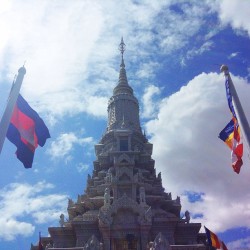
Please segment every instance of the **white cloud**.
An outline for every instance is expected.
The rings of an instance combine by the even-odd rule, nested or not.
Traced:
[[[142,95],[143,106],[143,110],[142,117],[146,117],[147,118],[151,117],[155,117],[157,110],[158,106],[158,102],[156,100],[155,102],[155,97],[159,95],[161,91],[159,87],[153,85],[149,85],[145,90],[143,96]]]
[[[26,59],[26,66],[27,70],[22,88],[22,92],[27,99],[41,110],[60,116],[69,113],[75,113],[83,110],[79,108],[81,102],[81,97],[79,89],[83,88],[88,89],[84,83],[80,84],[79,79],[86,79],[88,76],[86,72],[89,58],[91,55],[93,47],[100,34],[103,23],[103,18],[98,1],[95,3],[91,1],[74,1],[74,3],[61,2],[41,1],[34,3],[27,1],[20,2],[16,1],[11,1],[11,8],[7,9],[1,16],[0,23],[4,23],[4,26],[0,26],[0,30],[3,38],[1,42],[6,41],[0,48],[1,57],[0,68],[12,72],[10,78],[12,79],[14,74]],[[91,94],[91,91],[86,91],[85,95]],[[91,106],[95,105],[91,102]]]
[[[227,244],[228,249],[241,250],[245,250],[250,249],[250,237],[246,237],[248,238],[241,239],[231,242]]]
[[[187,53],[187,59],[190,59],[198,55],[200,55],[207,51],[211,49],[213,45],[213,42],[209,41],[205,41],[207,42],[203,42],[205,43],[203,44],[198,48],[195,48],[191,50],[190,49]]]
[[[77,165],[77,171],[80,173],[87,171],[89,169],[89,165],[81,163]]]
[[[149,63],[145,63],[141,64],[139,69],[138,70],[136,74],[138,78],[147,78],[147,79],[152,77],[155,76],[156,69],[160,67],[160,64],[156,62],[147,62]]]
[[[188,209],[192,214],[202,214],[205,216],[194,220],[204,223],[214,229],[214,231],[221,231],[238,226],[247,227],[250,225],[250,207],[249,196],[247,192],[249,184],[248,184],[250,176],[249,160],[245,151],[244,164],[239,175],[233,172],[230,162],[230,151],[217,136],[231,118],[229,110],[226,101],[223,76],[212,73],[208,74],[202,73],[191,81],[178,92],[169,97],[164,99],[161,103],[157,119],[152,120],[146,124],[147,132],[152,135],[151,141],[154,145],[154,152],[153,157],[156,161],[156,167],[157,171],[162,172],[163,185],[175,195],[179,195],[183,194],[187,191],[204,193],[203,201],[192,203],[188,202],[186,195],[182,196],[182,206],[184,210]],[[250,100],[246,97],[250,91],[250,86],[241,78],[233,76],[232,77],[246,113],[246,117],[250,118],[249,108]]]
[[[34,2],[29,0],[20,2],[16,0],[6,1],[1,10],[0,23],[1,40],[0,45],[0,78],[5,77],[11,82],[15,73],[25,60],[27,70],[22,88],[22,93],[33,107],[37,110],[46,113],[48,119],[53,126],[57,119],[65,115],[73,115],[84,112],[97,117],[104,117],[106,113],[106,105],[109,94],[117,81],[119,65],[117,46],[122,35],[125,39],[125,43],[129,44],[126,55],[131,63],[136,62],[139,66],[138,77],[152,77],[153,71],[160,66],[152,60],[152,52],[156,55],[164,55],[181,48],[187,43],[188,39],[196,34],[200,29],[204,15],[213,11],[211,4],[195,3],[186,4],[181,2],[180,7],[183,15],[169,9],[172,1],[157,2],[145,1],[139,4],[132,1],[121,2],[117,3],[111,0],[105,2],[94,0],[67,2],[38,1]],[[2,75],[3,70],[8,73]],[[130,73],[136,75],[135,71]]]
[[[250,1],[246,0],[239,1],[237,0],[221,0],[223,1],[219,1],[220,7],[220,17],[221,21],[225,24],[231,24],[232,27],[236,29],[242,29],[247,31],[249,36],[250,36],[250,30],[249,15]]]
[[[64,133],[60,134],[56,140],[52,142],[49,149],[47,150],[48,154],[52,156],[53,159],[58,158],[65,159],[66,162],[71,160],[71,158],[70,154],[72,151],[75,145],[79,145],[82,146],[86,144],[93,144],[93,137],[79,138],[72,132],[69,133]]]
[[[50,194],[48,195],[44,193],[42,195],[41,193],[49,189],[49,190],[53,188],[52,184],[44,182],[39,182],[34,185],[23,183],[12,183],[6,186],[0,190],[0,199],[1,203],[0,210],[0,221],[1,225],[0,232],[0,238],[6,240],[13,240],[19,235],[26,237],[32,235],[35,229],[34,223],[44,223],[52,221],[59,217],[60,213],[66,209],[66,195],[58,194]],[[34,219],[26,219],[30,216],[30,217]]]
[[[239,55],[239,52],[234,52],[233,54],[232,52],[228,58],[230,59],[235,57]]]

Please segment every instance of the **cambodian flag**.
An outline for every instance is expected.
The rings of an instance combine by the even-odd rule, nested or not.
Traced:
[[[49,131],[45,124],[38,114],[33,110],[19,93],[16,104],[14,108],[7,133],[7,137],[12,143],[16,145],[17,149],[16,153],[17,157],[23,164],[25,168],[31,168],[33,161],[35,149],[39,146],[44,146],[46,139],[50,137]]]

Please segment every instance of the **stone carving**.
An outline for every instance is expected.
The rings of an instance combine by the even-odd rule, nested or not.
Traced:
[[[73,200],[69,198],[68,201],[68,208],[75,206],[74,205],[74,204]]]
[[[171,247],[168,241],[160,231],[156,237],[153,243],[153,246],[151,246],[150,250],[170,250],[171,248]]]
[[[81,203],[81,195],[78,194],[77,203]]]
[[[143,182],[143,175],[141,171],[139,169],[138,176],[138,180],[139,182]]]
[[[113,221],[112,218],[108,212],[107,214],[107,211],[101,209],[100,208],[98,217],[99,219],[99,224],[110,225],[112,222]]]
[[[132,171],[126,167],[121,167],[120,169],[119,167],[119,172],[117,173],[119,180],[124,178],[122,178],[122,176],[126,176],[125,179],[127,180],[131,180],[132,176],[133,178],[132,174]]]
[[[127,225],[131,224],[129,225],[134,224],[136,223],[136,219],[137,215],[135,214],[130,210],[123,210],[122,214],[120,213],[116,213],[118,214],[114,215],[113,222],[113,224],[122,225],[122,226],[126,225],[129,226]]]
[[[169,199],[172,200],[172,195],[170,191],[168,194]]]
[[[105,182],[106,184],[110,184],[112,181],[112,174],[109,170],[107,174],[106,173]]]
[[[125,162],[129,163],[133,163],[132,159],[126,154],[122,153],[124,154],[120,155],[117,161],[119,163]]]
[[[145,197],[145,188],[144,187],[140,187],[140,192],[139,190],[140,194],[140,203],[141,205],[145,205],[146,204]]]
[[[45,248],[45,250],[49,250],[47,249],[54,247],[49,243],[48,243]]]
[[[134,151],[137,152],[141,151],[140,150],[139,145],[137,143],[134,147]]]
[[[176,201],[176,203],[180,205],[180,198],[181,197],[177,196]]]
[[[87,181],[90,182],[91,181],[91,177],[89,173],[88,176]]]
[[[149,223],[151,223],[152,219],[152,210],[150,206],[145,212],[145,213],[144,217],[146,222]]]
[[[162,180],[161,176],[161,172],[159,172],[157,178],[157,179],[161,181]]]
[[[136,173],[133,177],[134,182],[137,183],[138,183],[138,173]]]
[[[151,221],[152,215],[151,208],[146,206],[140,206],[137,202],[130,198],[125,193],[122,197],[114,201],[112,205],[108,206],[104,206],[100,209],[98,217],[99,217],[99,223],[109,225],[113,222],[112,216],[117,213],[120,208],[132,210],[134,213],[138,215],[138,222],[141,224],[148,224],[152,223],[152,219]],[[147,209],[147,210],[144,209],[148,208]]]
[[[101,245],[99,241],[96,237],[95,235],[92,235],[90,239],[88,240],[83,249],[86,250],[101,250]]]
[[[85,221],[96,221],[98,218],[99,211],[97,210],[91,210],[89,211],[88,211],[82,215],[82,219]]]
[[[61,214],[60,217],[59,223],[62,228],[65,224],[64,214]]]
[[[104,198],[104,206],[110,206],[110,192],[109,188],[107,188],[105,189]]]
[[[104,246],[103,243],[100,243],[100,250],[104,250]]]

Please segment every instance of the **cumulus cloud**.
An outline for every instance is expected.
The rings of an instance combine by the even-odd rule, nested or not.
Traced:
[[[34,233],[35,227],[35,223],[44,223],[52,221],[59,217],[60,213],[66,209],[66,205],[65,201],[68,196],[61,194],[46,194],[46,190],[50,190],[54,187],[52,184],[44,182],[39,182],[34,185],[29,184],[25,183],[12,183],[6,186],[0,190],[0,199],[1,203],[0,212],[0,220],[1,224],[0,233],[0,239],[7,240],[14,240],[19,234],[25,237],[30,236]],[[28,219],[29,216],[33,219]]]
[[[143,105],[143,110],[142,117],[148,118],[150,117],[154,117],[156,114],[158,106],[158,102],[154,101],[155,98],[159,95],[161,91],[159,87],[153,85],[149,85],[145,90],[145,91],[142,97]]]
[[[68,133],[64,133],[60,134],[56,140],[51,143],[50,147],[47,152],[48,152],[48,154],[52,156],[53,159],[59,158],[64,159],[67,163],[67,161],[71,160],[71,158],[70,154],[72,151],[75,145],[79,145],[82,146],[85,144],[89,145],[89,144],[93,145],[93,138],[91,137],[82,138],[78,138],[76,134],[72,132]]]
[[[0,53],[3,55],[0,62],[0,68],[12,73],[10,77],[12,82],[13,75],[26,59],[26,65],[27,72],[25,76],[22,91],[23,95],[26,96],[36,109],[50,113],[57,117],[68,113],[89,112],[88,106],[95,116],[95,110],[100,116],[100,108],[93,108],[94,102],[81,105],[85,99],[81,97],[96,94],[90,91],[85,91],[84,95],[78,90],[82,88],[88,90],[85,82],[80,83],[80,79],[85,79],[89,76],[86,71],[89,58],[92,52],[93,47],[100,34],[103,21],[103,17],[99,5],[90,1],[76,1],[72,3],[63,2],[59,4],[55,2],[47,1],[39,1],[33,4],[29,1],[17,2],[19,1],[9,1],[9,7],[3,10],[0,20],[4,25],[0,26],[1,35],[6,39],[1,39]],[[79,108],[80,105],[87,108]],[[98,95],[96,99],[98,103]]]
[[[223,1],[219,1],[220,5],[220,17],[221,21],[225,24],[230,24],[233,28],[238,29],[242,29],[248,32],[249,37],[250,35],[250,31],[249,14],[250,2],[247,0],[240,1],[234,0],[221,0]]]
[[[25,60],[27,70],[21,92],[36,110],[45,113],[49,122],[54,125],[60,117],[67,115],[75,115],[81,112],[85,112],[96,117],[104,117],[106,113],[106,105],[109,94],[117,81],[119,66],[117,46],[122,35],[126,38],[124,42],[129,44],[126,55],[129,62],[138,65],[136,70],[132,68],[129,72],[137,77],[135,81],[141,77],[145,78],[152,77],[160,65],[154,60],[156,56],[165,55],[184,47],[189,39],[198,33],[203,22],[203,15],[214,11],[209,1],[205,4],[200,2],[186,4],[181,2],[178,6],[178,11],[174,10],[177,5],[172,6],[172,1],[144,1],[140,4],[130,1],[116,3],[110,0],[104,2],[96,0],[92,1],[57,2],[45,1],[39,1],[35,3],[28,1],[7,0],[1,5],[0,30],[1,34],[0,49],[1,56],[0,61],[0,79],[10,83],[15,73]]]
[[[248,152],[245,152],[244,163],[240,175],[235,174],[231,168],[230,155],[230,151],[218,137],[219,133],[231,118],[229,110],[226,101],[223,76],[213,73],[207,74],[203,73],[193,79],[176,93],[165,99],[161,102],[157,119],[149,121],[146,125],[147,131],[152,136],[151,141],[154,145],[154,152],[153,157],[156,161],[156,167],[157,171],[162,172],[163,184],[167,191],[171,191],[175,195],[182,195],[182,201],[183,209],[188,209],[194,214],[200,214],[205,215],[201,218],[193,219],[213,228],[216,232],[239,226],[249,227],[250,223],[249,219],[250,209],[249,196],[246,190],[248,190],[248,181],[250,176]],[[242,78],[233,76],[235,85],[244,107],[248,118],[250,117],[249,108],[250,102],[247,96],[250,91],[250,85]],[[202,193],[202,199],[195,202],[191,202],[187,194],[192,192],[197,193]]]
[[[245,248],[245,250],[250,249],[250,237],[246,237],[248,238],[241,239],[231,242],[227,244],[228,249],[240,250],[244,250]]]

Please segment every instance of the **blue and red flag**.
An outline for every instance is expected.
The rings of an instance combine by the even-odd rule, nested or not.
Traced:
[[[230,78],[226,77],[226,81],[225,83],[227,99],[228,101],[228,105],[232,115],[232,119],[220,133],[218,137],[226,143],[226,144],[231,150],[232,166],[235,172],[239,174],[241,166],[243,165],[242,157],[243,155],[243,145],[241,133],[238,121],[236,115],[232,100],[232,97],[229,86],[229,79]]]
[[[7,133],[7,137],[12,143],[16,145],[17,149],[16,153],[17,157],[23,164],[25,168],[31,168],[32,166],[35,150],[39,146],[43,147],[47,139],[51,137],[48,129],[43,121],[40,117],[29,105],[19,93],[16,104],[13,111],[9,126]]]

